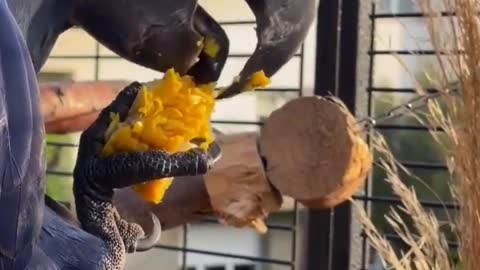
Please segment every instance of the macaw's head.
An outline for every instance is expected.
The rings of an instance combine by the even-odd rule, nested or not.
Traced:
[[[122,57],[142,66],[162,72],[172,67],[179,73],[193,76],[197,83],[206,83],[218,81],[229,53],[229,40],[225,32],[216,20],[209,15],[195,0],[74,0],[72,23],[84,29],[98,41]],[[247,62],[237,79],[218,98],[224,98],[232,96],[245,90],[252,74],[258,71],[264,71],[267,76],[272,76],[294,55],[304,40],[315,16],[316,0],[245,0],[255,15],[257,23],[256,27],[258,42],[255,52]]]

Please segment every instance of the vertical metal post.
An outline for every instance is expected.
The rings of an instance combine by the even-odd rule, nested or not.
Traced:
[[[94,62],[95,60],[94,67],[94,78],[96,81],[99,80],[99,76],[100,58],[100,46],[99,42],[96,42],[95,45],[95,55]]]
[[[355,113],[356,93],[358,20],[359,0],[329,0],[327,1],[320,1],[318,14],[317,37],[317,49],[315,91],[315,95],[327,95],[332,94],[342,99],[351,111]],[[346,202],[333,209],[325,210],[312,210],[308,212],[306,247],[304,266],[304,270],[348,270],[350,257],[351,207],[350,203]]]
[[[186,224],[185,223],[182,227],[183,231],[182,252],[182,258],[181,269],[183,270],[187,270],[187,252],[188,244],[187,246],[188,240],[188,225]]]

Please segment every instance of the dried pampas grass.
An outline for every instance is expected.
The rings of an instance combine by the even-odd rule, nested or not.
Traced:
[[[445,131],[449,141],[440,138],[436,132],[431,132],[434,138],[448,149],[445,159],[452,177],[450,183],[453,195],[459,205],[459,210],[451,224],[459,242],[458,252],[463,270],[477,270],[480,266],[480,108],[480,15],[480,0],[415,0],[425,15],[431,43],[436,51],[436,58],[439,77],[427,76],[434,87],[439,90],[439,98],[428,100],[426,112],[415,114],[417,120],[426,126],[439,127]],[[372,145],[382,156],[380,162],[387,175],[387,180],[396,195],[401,198],[403,206],[398,210],[392,209],[386,217],[387,222],[408,246],[405,252],[397,254],[391,243],[377,231],[364,209],[353,202],[357,207],[358,217],[364,228],[371,245],[382,256],[386,269],[458,269],[449,258],[449,248],[439,222],[435,216],[421,206],[414,190],[407,187],[400,179],[400,171],[409,172],[397,162],[380,134],[375,134]],[[411,217],[413,228],[408,226],[398,211]],[[423,89],[418,89],[418,94],[423,95],[427,92]]]
[[[409,174],[408,170],[404,167],[396,160],[382,136],[377,133],[372,141],[372,146],[379,154],[383,156],[379,161],[379,166],[386,171],[386,180],[391,186],[395,194],[401,198],[402,206],[397,209],[392,207],[389,212],[385,217],[388,224],[408,247],[408,251],[398,254],[392,244],[378,231],[361,205],[353,201],[352,202],[356,207],[358,215],[358,220],[360,221],[372,247],[377,251],[383,260],[385,269],[424,270],[440,269],[448,270],[455,269],[448,255],[448,246],[446,238],[437,219],[433,213],[429,212],[422,207],[418,199],[414,190],[406,186],[400,178],[401,171]],[[405,221],[400,214],[405,214],[412,218],[410,222]],[[413,226],[406,225],[411,223]]]

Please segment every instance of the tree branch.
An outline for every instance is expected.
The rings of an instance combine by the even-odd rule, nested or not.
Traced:
[[[79,132],[85,129],[97,118],[99,111],[108,105],[114,98],[129,82],[123,81],[101,81],[93,82],[60,82],[44,83],[40,85],[41,101],[44,120],[47,133],[63,134]]]

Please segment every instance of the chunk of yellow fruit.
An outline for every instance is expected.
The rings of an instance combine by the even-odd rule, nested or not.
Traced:
[[[102,154],[106,156],[121,152],[145,151],[151,149],[159,149],[172,153],[189,150],[193,145],[188,142],[195,138],[202,138],[206,141],[200,146],[205,149],[213,140],[210,123],[210,118],[215,105],[214,84],[196,86],[192,78],[186,76],[182,77],[171,68],[165,74],[164,78],[153,83],[148,89],[144,87],[137,96],[126,120],[121,123],[118,114],[113,114],[111,123],[105,135],[107,142],[104,147]],[[132,188],[145,200],[157,204],[161,202],[172,182],[173,178],[164,178],[136,185]]]
[[[214,38],[207,37],[204,42],[204,47],[203,49],[206,54],[210,57],[212,58],[216,58],[220,49],[220,47]]]
[[[247,85],[245,91],[252,91],[257,89],[258,88],[263,88],[269,85],[271,81],[270,80],[265,74],[263,70],[262,71],[258,71],[252,74],[250,80]]]
[[[263,70],[256,72],[252,74],[249,80],[246,84],[242,90],[242,92],[254,91],[258,89],[259,88],[264,88],[268,86],[271,82],[270,78],[268,78]],[[238,76],[234,78],[233,83],[237,83],[242,79]]]

